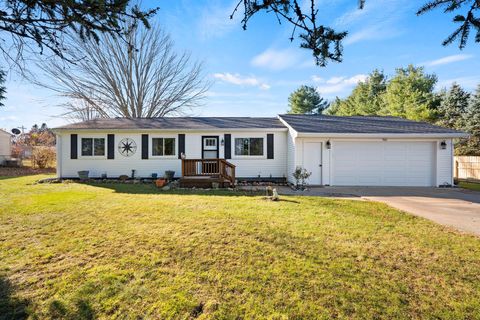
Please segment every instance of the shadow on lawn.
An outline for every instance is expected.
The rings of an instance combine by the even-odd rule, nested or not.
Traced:
[[[201,189],[177,189],[165,191],[158,188],[153,184],[137,184],[115,183],[92,182],[80,183],[95,187],[104,188],[113,190],[117,193],[138,194],[150,194],[167,195],[171,194],[174,195],[194,195],[217,196],[261,196],[266,194],[264,192],[254,191],[239,191],[224,189],[213,190]]]
[[[27,299],[18,298],[14,296],[14,291],[12,286],[10,282],[6,277],[0,276],[0,320],[7,319],[11,319],[15,320],[20,319],[28,319],[28,307],[30,303]]]

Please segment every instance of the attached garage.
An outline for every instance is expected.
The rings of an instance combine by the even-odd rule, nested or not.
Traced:
[[[336,141],[333,146],[331,171],[332,173],[332,185],[345,186],[353,186],[357,185],[366,186],[434,186],[436,182],[435,179],[436,163],[435,158],[435,149],[436,143],[432,142],[411,141]]]
[[[289,170],[288,181],[295,182],[291,173],[297,167],[301,167],[312,173],[307,183],[313,185],[352,186],[416,186],[421,187],[444,186],[453,185],[453,139],[467,137],[465,133],[432,125],[427,123],[412,121],[396,117],[362,116],[344,117],[320,115],[280,115],[280,119],[289,129],[288,141],[292,141],[288,156]]]

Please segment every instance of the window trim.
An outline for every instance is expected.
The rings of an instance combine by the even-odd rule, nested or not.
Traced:
[[[265,159],[267,158],[266,153],[266,134],[261,134],[257,135],[232,135],[231,151],[232,159]],[[238,155],[235,153],[236,145],[236,139],[248,139],[257,138],[259,138],[263,140],[263,154],[261,155]]]
[[[179,148],[178,143],[178,136],[172,135],[150,135],[149,138],[149,157],[156,159],[178,159],[178,152]],[[158,138],[169,139],[174,139],[174,145],[175,149],[173,155],[154,155],[153,152],[153,139],[160,139]],[[165,142],[164,140],[164,144],[165,146]]]
[[[77,147],[78,153],[78,159],[87,159],[96,160],[94,159],[100,160],[107,159],[107,136],[105,135],[97,135],[93,134],[91,135],[79,135],[78,138],[78,143]],[[94,144],[95,144],[94,140],[97,139],[104,139],[104,155],[83,155],[82,150],[82,144],[83,139],[92,139],[92,148],[94,148]],[[94,149],[92,149],[92,153],[94,153]]]

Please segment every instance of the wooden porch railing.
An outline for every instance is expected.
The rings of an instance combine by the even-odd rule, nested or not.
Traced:
[[[217,177],[225,179],[229,181],[233,185],[235,182],[235,166],[224,159],[220,159],[182,159],[182,177],[200,176]]]

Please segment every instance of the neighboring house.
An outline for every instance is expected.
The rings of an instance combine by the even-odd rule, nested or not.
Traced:
[[[93,120],[64,126],[55,129],[57,136],[57,176],[64,178],[76,177],[79,170],[88,170],[91,177],[129,175],[133,169],[138,177],[149,177],[153,172],[162,175],[165,170],[174,170],[176,177],[180,177],[182,170],[182,154],[184,159],[203,159],[222,158],[235,165],[237,178],[284,178],[293,183],[292,174],[296,167],[303,167],[312,173],[308,182],[313,185],[407,186],[435,186],[453,184],[453,138],[465,137],[464,133],[428,124],[391,117],[348,117],[305,115],[281,115],[275,118],[221,117],[178,117],[174,118],[134,119],[121,118]]]
[[[11,134],[1,129],[0,130],[0,165],[1,163],[2,165],[5,160],[9,160],[11,157]]]

